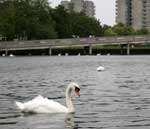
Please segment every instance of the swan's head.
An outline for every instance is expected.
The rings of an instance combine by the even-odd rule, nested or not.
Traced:
[[[72,90],[74,90],[77,96],[80,96],[80,87],[77,83],[71,82],[69,86],[70,86]]]

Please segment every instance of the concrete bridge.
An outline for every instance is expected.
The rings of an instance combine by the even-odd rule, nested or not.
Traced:
[[[92,52],[92,47],[98,45],[110,45],[115,44],[119,45],[126,46],[127,50],[127,53],[129,56],[130,52],[130,45],[137,44],[150,44],[150,35],[146,35],[144,36],[129,36],[111,37],[97,37],[85,38],[81,38],[63,39],[59,39],[41,40],[23,41],[0,41],[0,51],[4,51],[6,56],[8,53],[8,51],[26,50],[41,49],[49,49],[49,55],[51,55],[53,47],[54,48],[71,47],[75,46],[79,46],[88,47],[89,49],[89,53],[91,56]]]

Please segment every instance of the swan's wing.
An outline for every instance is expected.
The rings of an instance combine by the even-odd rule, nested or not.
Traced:
[[[47,99],[48,98],[44,98],[44,102],[43,100],[40,105],[36,108],[36,112],[49,113],[54,113],[67,112],[68,110],[66,107],[55,101]]]
[[[24,111],[27,112],[42,113],[54,113],[63,112],[67,112],[68,110],[67,108],[59,103],[52,100],[50,100],[41,96],[38,96],[32,100],[25,103],[24,104]]]

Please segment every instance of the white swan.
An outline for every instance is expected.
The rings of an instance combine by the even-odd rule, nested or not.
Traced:
[[[104,71],[105,69],[103,66],[99,66],[97,69],[97,71]]]
[[[74,105],[73,106],[71,95],[72,91],[75,91],[76,95],[80,96],[80,88],[78,84],[72,82],[72,83],[69,84],[66,90],[66,103],[67,107],[64,106],[59,103],[52,100],[47,99],[49,98],[44,98],[44,97],[40,95],[29,101],[24,103],[19,102],[15,102],[18,108],[23,112],[30,113],[30,112],[33,113],[71,113],[75,112]]]

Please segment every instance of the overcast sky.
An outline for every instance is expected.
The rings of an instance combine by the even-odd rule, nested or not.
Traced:
[[[115,0],[91,0],[94,1],[96,8],[96,16],[99,20],[100,18],[100,20],[102,24],[113,25],[115,24]],[[48,0],[53,3],[51,4],[54,6],[55,6],[59,4],[61,0]]]

